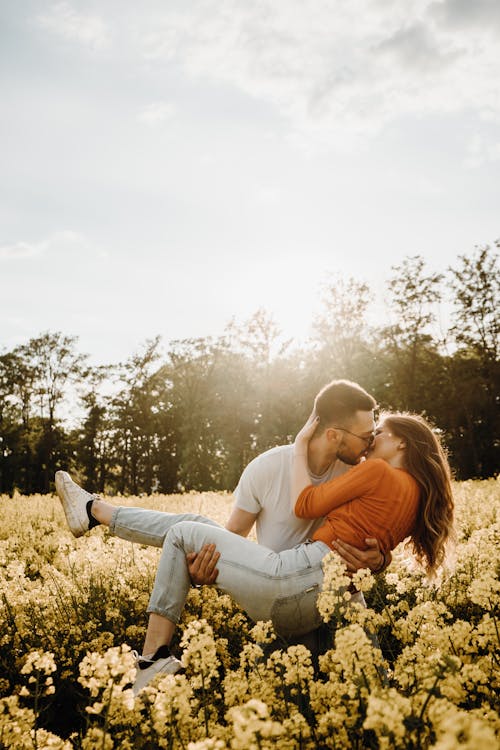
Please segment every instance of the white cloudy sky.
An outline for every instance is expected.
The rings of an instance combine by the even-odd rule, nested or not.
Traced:
[[[338,272],[364,280],[380,290],[393,265],[409,255],[424,254],[431,270],[443,270],[459,256],[500,237],[500,3],[496,0],[149,0],[61,0],[5,0],[0,4],[1,145],[0,194],[0,348],[13,346],[46,329],[79,335],[81,349],[106,362],[129,356],[145,338],[160,333],[166,339],[219,333],[232,316],[242,320],[264,305],[288,335],[304,336],[318,304],[318,286]]]

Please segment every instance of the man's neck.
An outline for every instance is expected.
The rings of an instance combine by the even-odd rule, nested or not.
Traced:
[[[317,476],[320,476],[326,472],[329,467],[337,458],[329,452],[325,451],[324,446],[319,443],[318,441],[313,438],[310,442],[308,448],[308,468],[311,473]]]

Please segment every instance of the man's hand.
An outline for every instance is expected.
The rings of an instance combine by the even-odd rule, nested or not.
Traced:
[[[219,570],[215,567],[221,555],[216,549],[215,544],[205,544],[199,552],[193,552],[186,555],[189,573],[192,583],[196,585],[210,585],[216,582]]]
[[[368,537],[365,541],[368,549],[363,551],[345,542],[339,540],[333,541],[333,547],[339,554],[346,564],[348,572],[355,572],[362,568],[368,568],[373,572],[380,572],[390,564],[392,557],[390,553],[385,556],[381,550],[377,539]]]

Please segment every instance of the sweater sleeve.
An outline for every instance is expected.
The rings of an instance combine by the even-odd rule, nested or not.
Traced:
[[[319,518],[325,516],[334,509],[356,498],[371,492],[378,484],[384,474],[386,463],[381,459],[372,459],[357,465],[342,475],[322,484],[316,486],[310,485],[301,492],[295,504],[295,515],[301,518]]]

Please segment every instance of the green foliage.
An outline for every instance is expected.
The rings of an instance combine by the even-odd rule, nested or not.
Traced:
[[[492,252],[490,246],[478,249],[471,257],[463,255],[458,258],[460,264],[458,268],[450,268],[451,275],[450,284],[455,296],[455,304],[454,325],[451,331],[457,342],[468,350],[472,350],[479,358],[492,361],[498,361],[500,327],[499,308],[500,288],[500,268],[498,264],[498,256]],[[500,240],[495,243],[495,248],[500,249]]]
[[[320,314],[315,317],[311,340],[302,350],[283,340],[274,320],[262,309],[242,324],[230,323],[222,336],[171,341],[164,354],[157,336],[120,366],[85,368],[85,357],[76,352],[76,339],[48,332],[0,356],[0,492],[48,492],[56,468],[71,468],[91,491],[138,493],[233,489],[244,466],[259,453],[275,445],[290,442],[308,415],[316,392],[331,379],[344,377],[361,383],[384,408],[424,412],[442,431],[458,478],[493,476],[500,470],[500,369],[498,336],[500,329],[500,276],[496,248],[485,247],[458,259],[457,267],[448,270],[448,277],[428,271],[421,256],[408,257],[393,270],[386,299],[394,317],[390,326],[371,328],[367,322],[371,293],[367,284],[334,276],[323,288]],[[445,287],[452,293],[453,319],[449,332],[436,331],[437,306]],[[79,397],[78,423],[68,417]]]
[[[61,427],[56,413],[70,393],[70,388],[86,377],[85,356],[74,351],[76,339],[59,333],[46,332],[0,357],[0,491],[11,491],[16,487],[28,492],[48,492],[55,471],[62,461],[67,461],[72,448],[72,439]]]

